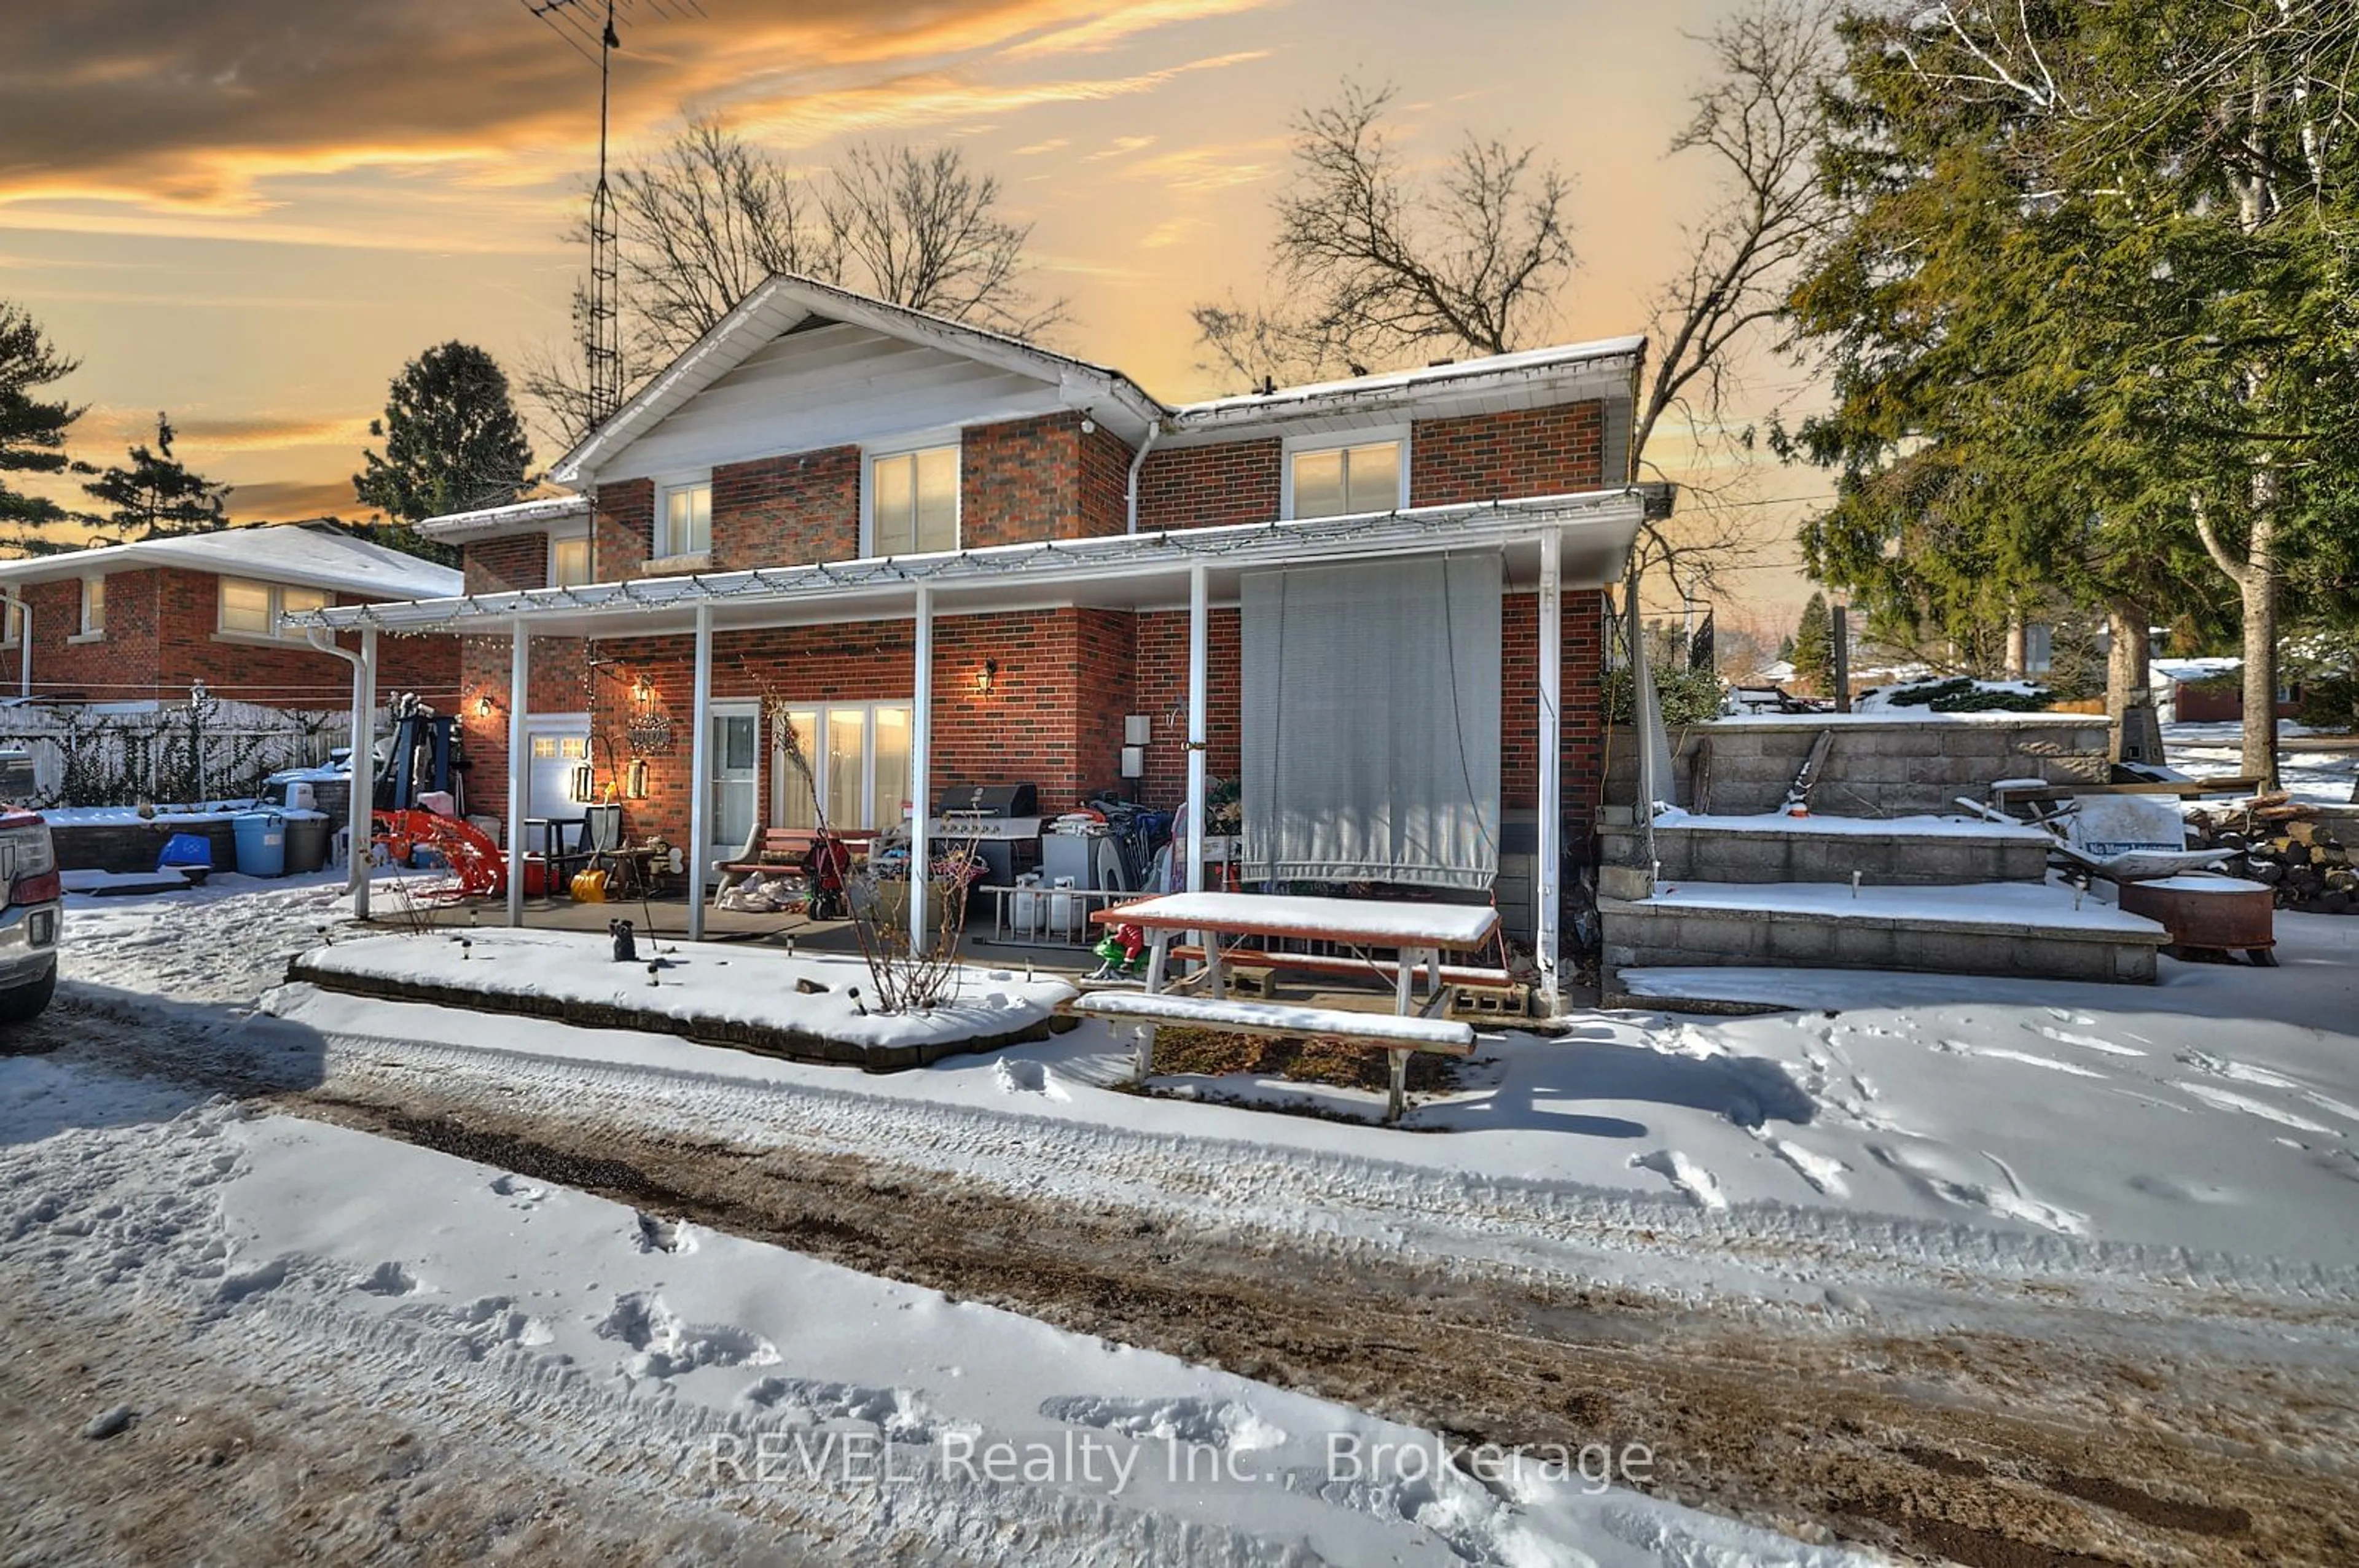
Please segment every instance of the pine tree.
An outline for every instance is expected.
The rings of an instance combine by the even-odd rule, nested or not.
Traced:
[[[353,477],[357,500],[399,522],[411,523],[450,513],[509,503],[527,486],[530,452],[522,423],[511,401],[507,378],[488,351],[452,341],[428,350],[394,378],[383,416],[371,422],[370,434],[385,441],[385,452],[365,451],[364,473]]]
[[[212,482],[191,471],[172,454],[175,433],[166,414],[158,412],[155,451],[141,444],[128,448],[129,467],[111,467],[82,489],[110,509],[99,518],[127,538],[150,539],[219,530],[226,526],[225,500],[231,487]]]
[[[1788,655],[1799,681],[1819,695],[1831,694],[1833,682],[1832,618],[1822,592],[1814,592],[1805,606]]]
[[[29,315],[15,303],[0,299],[0,524],[14,524],[23,531],[23,537],[10,541],[38,554],[46,544],[34,530],[74,519],[52,500],[15,490],[6,481],[7,474],[74,472],[76,466],[64,450],[67,433],[82,410],[65,402],[37,399],[33,392],[66,376],[77,368],[78,362],[60,355]]]

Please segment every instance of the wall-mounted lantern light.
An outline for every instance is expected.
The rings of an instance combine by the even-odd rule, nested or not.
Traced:
[[[571,771],[571,797],[576,804],[594,801],[595,783],[593,765],[586,761],[575,765]]]
[[[493,696],[488,693],[480,694],[475,704],[475,714],[479,719],[489,719],[498,711],[498,705]]]
[[[625,794],[632,799],[643,799],[647,795],[648,777],[648,764],[645,758],[631,760],[626,770]]]
[[[979,668],[975,676],[974,688],[978,695],[988,695],[993,688],[1000,668],[995,659],[986,658]]]

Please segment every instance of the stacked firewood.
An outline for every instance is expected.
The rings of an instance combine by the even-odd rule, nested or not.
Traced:
[[[2230,874],[2273,886],[2277,906],[2308,913],[2359,914],[2359,870],[2352,851],[2312,806],[2294,803],[2281,791],[2231,806],[2189,814],[2190,844],[2198,848],[2217,848],[2233,852],[2223,867]]]

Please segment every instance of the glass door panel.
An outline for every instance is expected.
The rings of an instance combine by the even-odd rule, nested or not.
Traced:
[[[875,708],[871,826],[882,829],[901,824],[904,819],[904,803],[909,800],[909,778],[911,709],[908,707],[886,705]]]

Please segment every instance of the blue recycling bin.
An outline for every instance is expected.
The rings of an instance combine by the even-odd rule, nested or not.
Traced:
[[[235,816],[234,828],[237,871],[245,876],[272,878],[285,875],[286,840],[284,818],[277,812],[249,812]]]

